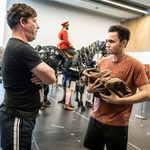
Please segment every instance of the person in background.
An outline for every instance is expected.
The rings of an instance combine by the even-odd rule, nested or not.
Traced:
[[[58,47],[58,48],[64,52],[65,51],[66,51],[70,54],[73,55],[72,62],[71,66],[72,64],[73,66],[76,62],[78,57],[78,53],[76,52],[74,48],[70,42],[68,38],[69,23],[67,20],[66,22],[65,22],[61,24],[62,26],[62,28],[58,35],[59,40]],[[66,55],[64,55],[66,61],[68,59]]]
[[[75,108],[74,107],[71,102],[72,93],[71,90],[70,86],[71,86],[72,77],[69,75],[71,74],[63,73],[62,84],[64,92],[63,95],[63,100],[59,101],[61,102],[58,102],[64,104],[64,109],[67,110],[71,111]]]
[[[51,104],[50,100],[48,100],[49,86],[50,85],[43,84],[42,87],[42,92],[44,93],[43,100],[41,102],[41,108],[39,109],[44,110],[51,105]]]
[[[71,76],[70,78],[68,74],[67,76],[68,68],[71,68],[69,67],[74,66],[78,57],[78,53],[76,52],[74,48],[70,42],[68,37],[69,23],[68,21],[61,23],[62,27],[62,28],[58,35],[59,40],[58,47],[63,53],[62,54],[65,60],[64,59],[63,66],[65,72],[67,72],[63,74],[63,87],[64,85],[63,89],[64,89],[63,99],[57,102],[60,103],[64,104],[64,108],[67,110],[73,110],[73,108],[71,104],[69,105],[70,101],[69,103],[71,96],[71,91],[70,87],[71,81]],[[71,59],[68,58],[65,52],[67,52],[72,55],[73,55],[73,58]]]
[[[85,95],[86,93],[86,100],[85,105],[88,107],[93,108],[93,100],[94,102],[93,97],[93,93],[89,93],[86,91]]]
[[[7,22],[12,32],[12,36],[9,40],[5,48],[2,63],[2,74],[5,93],[4,99],[0,107],[0,118],[1,126],[0,124],[1,132],[1,147],[5,150],[14,150],[18,149],[23,150],[30,150],[31,148],[32,134],[38,114],[40,106],[40,96],[39,89],[41,88],[40,84],[52,84],[56,82],[56,79],[54,70],[42,61],[37,51],[31,46],[28,43],[34,40],[36,37],[39,26],[37,23],[37,14],[35,10],[31,7],[25,4],[21,3],[17,3],[12,5],[10,9],[7,12]]]
[[[149,82],[144,69],[143,64],[134,58],[126,54],[125,53],[125,49],[128,43],[130,36],[130,32],[125,26],[119,25],[114,25],[109,28],[108,32],[108,36],[106,42],[106,48],[110,56],[103,58],[99,61],[98,60],[97,66],[101,72],[102,71],[108,69],[112,71],[112,73],[118,78],[124,81],[132,91],[134,93],[130,96],[124,97],[120,97],[111,91],[111,95],[109,96],[104,95],[100,89],[99,93],[102,98],[96,98],[94,102],[94,106],[93,111],[90,118],[84,141],[84,146],[89,149],[96,150],[104,150],[104,146],[106,146],[107,150],[127,150],[128,133],[128,129],[129,119],[131,114],[133,103],[137,103],[146,100],[150,100],[150,87]],[[90,93],[94,93],[95,90],[100,79],[98,79],[86,90]],[[136,93],[138,87],[139,91]]]

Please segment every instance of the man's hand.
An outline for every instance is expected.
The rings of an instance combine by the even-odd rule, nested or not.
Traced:
[[[76,49],[71,45],[68,46],[72,49]]]
[[[99,93],[103,92],[103,89],[101,88],[97,88],[101,85],[99,85],[100,78],[99,77],[96,81],[95,79],[95,82],[92,84],[91,85],[89,80],[90,80],[88,77],[88,85],[87,92],[90,93],[95,93],[95,92]]]
[[[43,83],[40,79],[33,74],[32,75],[31,82],[37,85],[39,84],[42,85]]]
[[[107,103],[116,104],[121,104],[121,98],[113,92],[110,90],[108,91],[112,94],[109,96],[105,95],[101,93],[99,93],[101,97],[101,99],[107,102]]]

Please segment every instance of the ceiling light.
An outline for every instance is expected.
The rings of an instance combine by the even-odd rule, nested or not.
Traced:
[[[129,6],[115,2],[107,0],[102,0],[100,1],[104,2],[118,6],[124,8],[138,12],[145,14],[148,14],[148,12],[134,7]]]

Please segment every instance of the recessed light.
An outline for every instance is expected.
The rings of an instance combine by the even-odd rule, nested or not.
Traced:
[[[99,7],[95,7],[95,9],[99,9]]]

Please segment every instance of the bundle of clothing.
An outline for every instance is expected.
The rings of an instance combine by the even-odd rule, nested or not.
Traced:
[[[83,72],[85,84],[89,84],[87,83],[93,84],[97,79],[98,81],[96,86],[95,84],[96,89],[95,87],[95,91],[94,93],[96,97],[100,97],[100,94],[98,93],[101,93],[105,95],[111,95],[110,91],[109,90],[113,91],[114,93],[120,97],[128,96],[132,94],[132,92],[129,88],[125,82],[120,79],[115,77],[110,70],[100,71],[96,68],[92,68],[84,70],[84,72]]]

